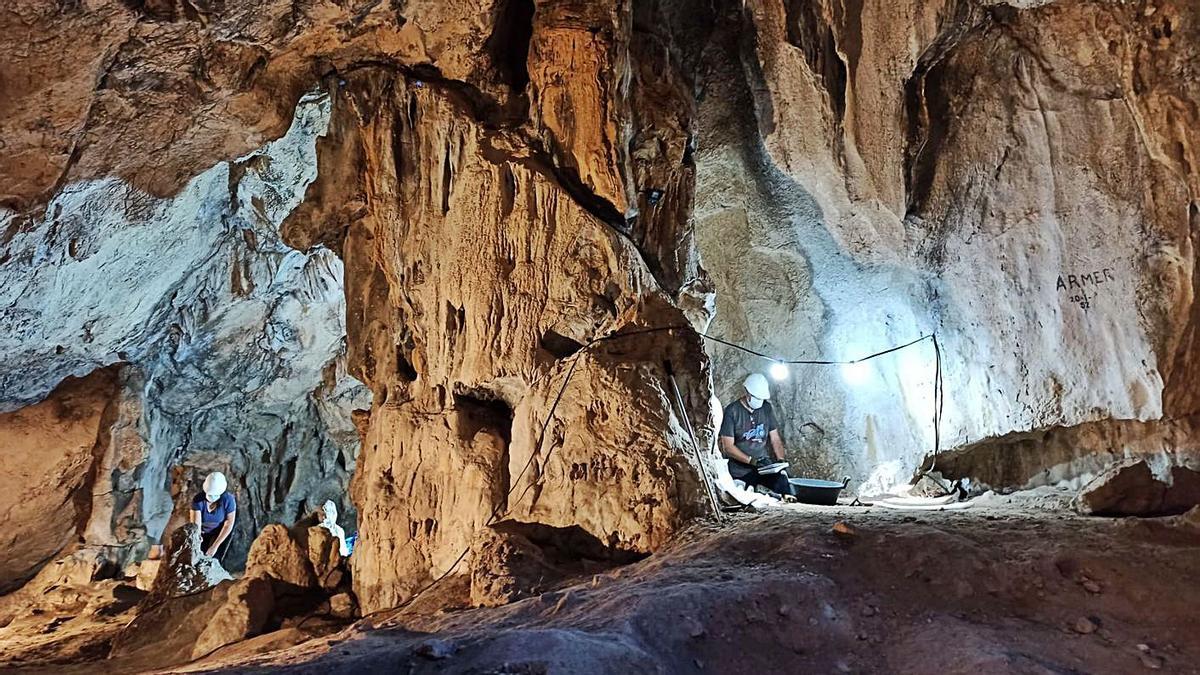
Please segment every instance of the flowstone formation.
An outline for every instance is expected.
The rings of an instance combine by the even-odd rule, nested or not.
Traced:
[[[340,68],[330,132],[322,146],[320,178],[310,191],[311,211],[299,210],[284,229],[296,246],[321,241],[342,251],[346,272],[351,371],[373,390],[373,409],[352,491],[360,513],[360,539],[352,560],[356,592],[366,612],[397,604],[435,575],[470,570],[456,566],[482,527],[504,520],[521,536],[522,526],[578,530],[614,558],[649,553],[705,506],[693,449],[670,393],[664,361],[679,363],[687,413],[699,420],[708,400],[699,346],[682,307],[704,303],[694,256],[662,245],[688,237],[687,222],[674,216],[691,195],[685,119],[627,128],[632,109],[651,109],[646,78],[660,78],[667,51],[628,52],[628,8],[597,3],[552,3],[538,7],[523,30],[475,43],[477,67],[409,68],[368,63]],[[528,57],[523,43],[493,46],[493,40],[526,35]],[[671,195],[649,201],[649,187]],[[592,342],[624,331],[633,337]],[[493,31],[517,30],[501,21]],[[633,77],[627,90],[619,77]]]

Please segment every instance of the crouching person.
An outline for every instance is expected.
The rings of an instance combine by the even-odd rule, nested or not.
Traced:
[[[781,471],[764,475],[759,473],[758,469],[784,460],[785,452],[772,409],[768,401],[770,394],[766,378],[762,374],[755,373],[748,376],[743,383],[743,396],[736,401],[725,407],[719,434],[719,443],[722,454],[727,458],[730,475],[735,479],[744,482],[748,489],[760,485],[781,496],[789,496],[793,494],[787,474]]]
[[[193,499],[190,521],[200,526],[201,532],[201,546],[204,554],[220,560],[226,551],[235,521],[236,511],[236,503],[232,494],[227,491],[227,480],[221,472],[212,472],[205,479],[202,492]]]

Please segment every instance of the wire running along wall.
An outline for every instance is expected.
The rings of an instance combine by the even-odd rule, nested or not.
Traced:
[[[851,360],[801,359],[785,359],[771,356],[748,347],[703,333],[695,333],[699,338],[741,351],[777,363],[792,365],[852,365],[868,361],[931,340],[934,348],[935,361],[933,414],[934,440],[931,466],[927,469],[919,469],[918,476],[933,471],[940,449],[940,429],[943,392],[940,344],[935,333],[923,335],[911,341]],[[693,329],[685,325],[673,325],[612,333],[592,339],[568,358],[571,362],[561,385],[545,417],[530,457],[510,485],[504,501],[506,508],[497,505],[484,526],[490,526],[511,512],[514,505],[520,503],[537,482],[530,483],[514,501],[508,501],[539,454],[550,422],[574,374],[580,358],[598,344],[648,334]],[[454,571],[470,551],[468,546],[447,569],[394,609],[393,617]],[[673,374],[668,365],[668,375],[676,392],[677,403],[682,406],[682,400],[678,393]],[[543,459],[543,464],[550,459],[554,449],[552,446]],[[686,429],[691,430],[691,419],[684,419]],[[697,452],[700,452],[693,435],[692,440]],[[706,489],[711,489],[705,477]],[[686,415],[686,411],[681,409],[680,414]]]

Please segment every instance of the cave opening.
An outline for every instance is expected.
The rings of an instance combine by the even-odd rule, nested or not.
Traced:
[[[540,345],[543,350],[557,359],[563,359],[573,355],[583,349],[584,345],[579,342],[552,329],[548,329],[542,335],[540,341]]]
[[[483,429],[498,435],[506,446],[511,441],[514,412],[511,407],[500,397],[484,389],[469,389],[460,386],[452,394],[454,408],[457,412],[458,428],[459,437],[468,441]]]
[[[502,81],[519,95],[524,93],[530,81],[527,64],[530,41],[533,35],[535,4],[533,0],[503,0],[496,5],[494,26],[486,44],[487,52]]]

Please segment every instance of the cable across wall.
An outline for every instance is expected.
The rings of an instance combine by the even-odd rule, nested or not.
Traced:
[[[694,332],[696,336],[703,340],[741,351],[774,363],[789,365],[852,365],[861,363],[914,346],[928,340],[932,342],[935,354],[934,390],[932,418],[934,439],[931,466],[917,471],[920,476],[934,470],[940,449],[940,431],[943,397],[941,352],[936,333],[925,334],[913,340],[854,359],[846,360],[812,359],[790,359],[774,356],[715,336]],[[617,332],[591,339],[573,354],[567,357],[570,361],[564,378],[543,421],[535,444],[525,465],[513,480],[503,502],[492,511],[483,527],[492,526],[501,518],[510,514],[514,505],[520,503],[532,487],[541,481],[530,482],[516,499],[510,502],[510,498],[541,451],[548,427],[582,357],[598,344],[632,337],[679,330],[694,331],[689,325],[672,325]],[[447,569],[391,611],[393,617],[451,574],[471,550],[467,546]],[[551,447],[543,461],[543,465],[552,455],[555,447]],[[690,434],[690,420],[685,420]],[[680,414],[686,415],[686,411],[681,409]]]

